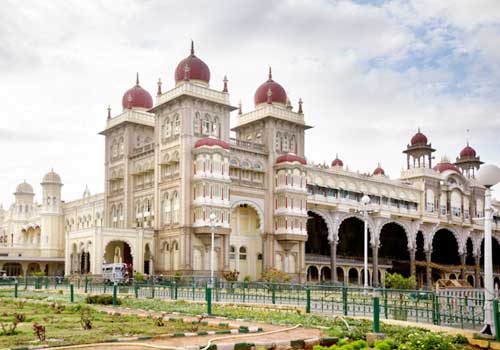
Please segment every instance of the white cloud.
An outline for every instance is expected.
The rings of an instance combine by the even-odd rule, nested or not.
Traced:
[[[500,53],[496,44],[500,38],[498,1],[390,1],[377,6],[357,4],[346,0],[330,2],[289,1],[285,2],[253,1],[208,2],[120,1],[61,2],[5,2],[0,15],[0,95],[2,99],[0,146],[7,151],[1,163],[0,202],[7,204],[16,184],[24,179],[36,185],[52,166],[61,174],[65,183],[64,196],[67,200],[80,196],[87,182],[94,193],[103,189],[103,138],[96,133],[104,127],[107,105],[111,104],[114,113],[119,112],[122,93],[133,84],[136,70],[140,72],[142,86],[154,93],[156,80],[161,76],[165,89],[172,88],[174,67],[188,52],[189,39],[195,39],[197,53],[212,69],[212,88],[221,89],[223,75],[228,74],[233,105],[242,99],[246,112],[253,107],[253,92],[266,78],[267,66],[272,64],[275,78],[287,89],[295,106],[299,97],[303,97],[307,123],[317,126],[306,135],[307,156],[316,161],[331,161],[337,151],[352,170],[372,171],[379,160],[390,175],[395,178],[404,163],[401,151],[420,125],[439,152],[453,158],[465,143],[465,129],[471,129],[471,141],[485,161],[500,163],[498,133],[500,129],[499,118]]]

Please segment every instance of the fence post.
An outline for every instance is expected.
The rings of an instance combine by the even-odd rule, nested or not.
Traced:
[[[88,277],[89,276],[85,275],[85,284],[84,289],[85,287],[84,292],[87,293],[88,293]]]
[[[116,306],[117,304],[117,282],[115,281],[113,285],[113,306]]]
[[[177,300],[178,298],[178,286],[177,282],[174,281],[174,299]]]
[[[387,289],[384,288],[384,313],[385,319],[388,319],[388,302]]]
[[[73,303],[74,303],[74,286],[72,281],[70,284],[70,302]]]
[[[18,298],[18,282],[16,278],[14,286],[14,298]]]
[[[276,304],[276,296],[275,289],[275,285],[273,282],[272,287],[272,304]]]
[[[347,316],[348,312],[348,308],[347,293],[347,287],[344,285],[342,288],[342,296],[343,308],[343,312],[344,316]]]
[[[210,315],[212,314],[212,288],[208,286],[206,288],[206,292],[207,310],[207,314]]]
[[[311,297],[310,288],[308,287],[306,287],[306,313],[310,313],[311,311]]]
[[[133,281],[134,294],[136,299],[138,298],[138,291],[139,287],[135,279]]]
[[[373,332],[376,333],[380,333],[380,322],[379,324],[380,318],[379,297],[379,290],[375,288],[374,292],[373,301]]]
[[[495,299],[493,302],[493,311],[494,321],[495,333],[495,337],[496,341],[499,341],[500,339],[500,332],[499,313],[499,304],[498,299]]]
[[[24,289],[27,290],[28,286],[28,279],[27,274],[24,278]]]
[[[48,289],[49,287],[49,277],[47,276],[45,276],[45,289]]]

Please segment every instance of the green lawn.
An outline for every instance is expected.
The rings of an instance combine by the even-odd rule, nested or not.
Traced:
[[[15,314],[24,314],[25,320],[18,324],[14,335],[4,335],[0,328],[0,348],[24,345],[35,345],[40,344],[33,331],[33,324],[37,323],[46,327],[46,343],[51,345],[66,344],[75,344],[99,342],[114,338],[121,337],[144,335],[153,335],[228,329],[220,326],[207,325],[203,323],[195,324],[185,323],[181,321],[164,321],[164,326],[158,326],[154,318],[139,317],[134,315],[110,315],[98,312],[84,304],[62,305],[63,310],[57,310],[57,304],[48,302],[38,303],[28,301],[23,304],[12,298],[0,298],[0,321],[7,330],[15,318]],[[84,330],[81,324],[81,317],[82,309],[89,310],[92,321],[92,329]]]

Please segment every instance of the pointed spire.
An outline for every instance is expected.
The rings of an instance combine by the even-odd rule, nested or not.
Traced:
[[[107,114],[107,118],[108,120],[111,119],[111,109],[110,105],[108,105],[107,112],[108,112]]]
[[[303,114],[303,110],[302,106],[303,102],[301,98],[300,97],[298,102],[299,106],[298,111],[299,114]]]
[[[421,130],[419,126],[417,132],[420,133],[421,133]]]
[[[136,72],[136,86],[139,86],[139,74],[140,73]]]
[[[159,97],[162,93],[162,88],[161,90],[162,85],[161,78],[159,78],[157,84],[158,88],[157,90],[157,94]]]
[[[242,101],[240,100],[238,104],[238,115],[242,115]]]
[[[223,92],[226,93],[228,92],[228,83],[227,85],[228,81],[226,74],[223,79],[224,86],[223,88]]]
[[[271,88],[268,88],[267,95],[267,102],[268,104],[272,104],[272,93],[273,95]]]
[[[466,135],[466,145],[469,146],[470,136],[470,129],[466,129],[467,134]]]
[[[272,69],[270,65],[269,67],[268,80],[271,81],[272,79]]]
[[[190,51],[191,55],[194,55],[195,54],[194,47],[194,42],[195,41],[191,40],[191,47]]]

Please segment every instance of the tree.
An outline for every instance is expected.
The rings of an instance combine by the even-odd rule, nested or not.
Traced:
[[[385,279],[385,284],[386,288],[404,290],[410,289],[414,289],[416,285],[416,281],[414,276],[408,277],[406,278],[401,275],[397,273],[387,273]]]

